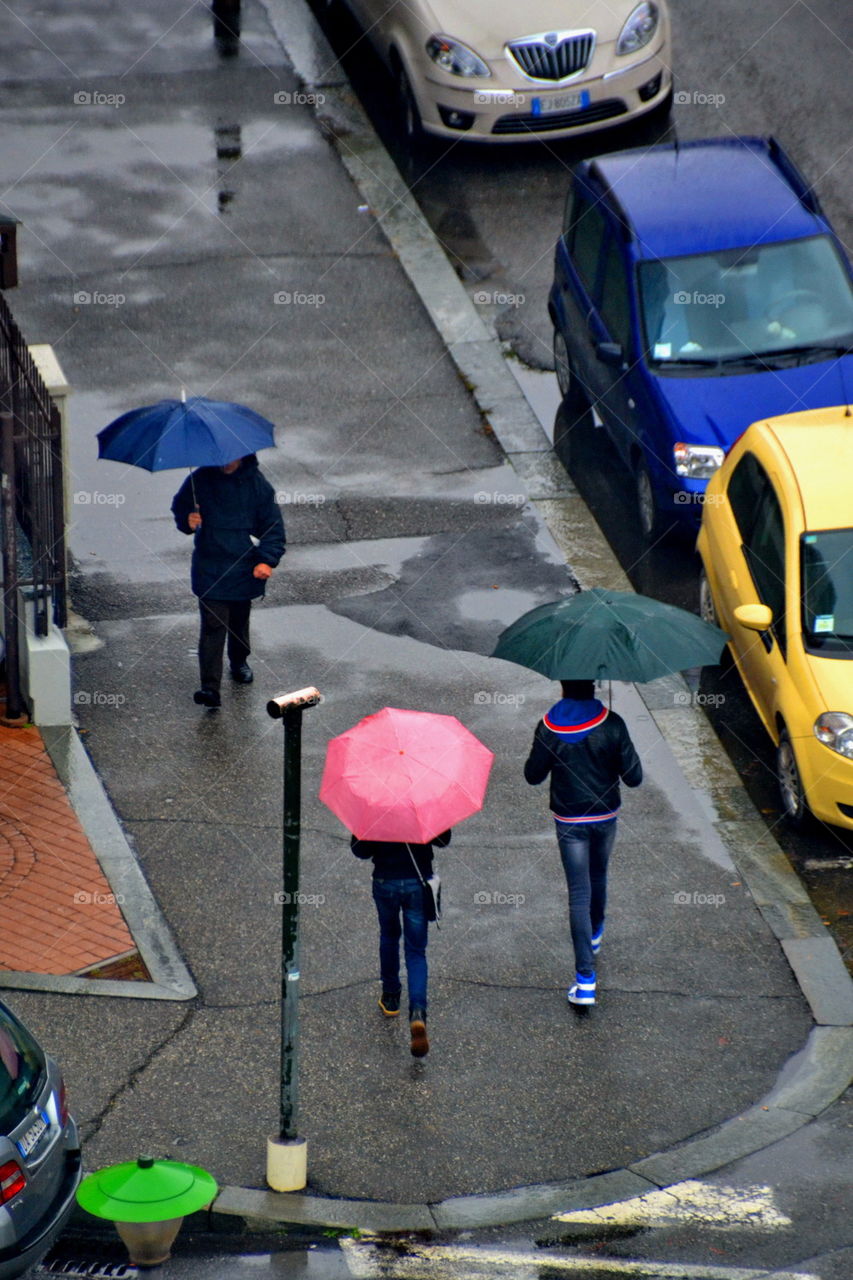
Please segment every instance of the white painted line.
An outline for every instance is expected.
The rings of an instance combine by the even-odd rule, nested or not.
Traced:
[[[690,1180],[628,1200],[594,1208],[553,1215],[556,1220],[568,1223],[608,1225],[634,1225],[646,1227],[665,1227],[689,1223],[709,1227],[723,1227],[727,1229],[775,1229],[789,1227],[792,1221],[776,1208],[773,1187],[756,1185],[739,1188],[720,1187]]]
[[[514,1280],[547,1280],[548,1276],[579,1274],[590,1276],[598,1273],[636,1278],[640,1280],[787,1280],[821,1280],[814,1273],[788,1272],[775,1270],[612,1258],[558,1257],[544,1250],[536,1253],[437,1245],[419,1245],[402,1254],[395,1245],[380,1247],[373,1243],[344,1239],[339,1242],[351,1274],[358,1280],[481,1280],[505,1276]]]

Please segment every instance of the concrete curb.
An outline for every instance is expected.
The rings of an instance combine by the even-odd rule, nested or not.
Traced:
[[[674,677],[638,692],[725,845],[764,918],[780,942],[817,1024],[802,1049],[783,1066],[772,1090],[752,1108],[666,1152],[657,1153],[628,1167],[569,1182],[523,1187],[496,1194],[457,1197],[430,1205],[351,1200],[225,1187],[213,1210],[260,1223],[285,1223],[391,1232],[502,1226],[570,1210],[596,1207],[709,1173],[768,1146],[800,1128],[841,1096],[853,1077],[853,984],[835,945],[778,845],[742,790],[740,780],[703,713],[694,705],[683,679]],[[264,0],[270,21],[295,70],[309,89],[323,87],[324,103],[314,109],[332,131],[339,156],[388,239],[477,404],[525,488],[539,493],[531,499],[580,584],[631,590],[625,574],[570,480],[546,464],[553,453],[548,436],[521,392],[504,359],[497,339],[489,332],[343,76],[332,51],[302,0]],[[584,556],[580,557],[571,531],[583,525]]]
[[[91,995],[186,1002],[198,993],[190,974],[182,960],[168,926],[147,883],[96,772],[73,726],[43,726],[40,730],[45,746],[113,892],[121,902],[124,918],[153,981],[96,980],[82,977],[6,971],[0,974],[0,989],[45,991],[60,994]]]

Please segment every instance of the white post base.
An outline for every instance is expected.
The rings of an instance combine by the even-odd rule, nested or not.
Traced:
[[[303,1138],[285,1140],[269,1137],[267,1141],[267,1162],[266,1179],[270,1187],[276,1191],[296,1191],[304,1189],[307,1183],[307,1140]]]

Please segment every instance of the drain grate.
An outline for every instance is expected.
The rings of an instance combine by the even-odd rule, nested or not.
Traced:
[[[33,1271],[34,1275],[44,1275],[74,1277],[84,1277],[88,1280],[132,1280],[140,1275],[138,1268],[128,1262],[117,1259],[118,1248],[112,1249],[107,1246],[102,1250],[87,1244],[85,1251],[64,1245],[54,1247]]]

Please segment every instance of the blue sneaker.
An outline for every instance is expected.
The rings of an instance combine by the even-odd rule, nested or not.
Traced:
[[[602,923],[597,932],[591,937],[591,947],[593,954],[597,955],[600,950],[603,938],[604,928],[604,924]]]
[[[576,1005],[594,1005],[596,1001],[596,980],[595,975],[587,976],[576,974],[576,983],[567,991],[567,999],[569,1003]]]

